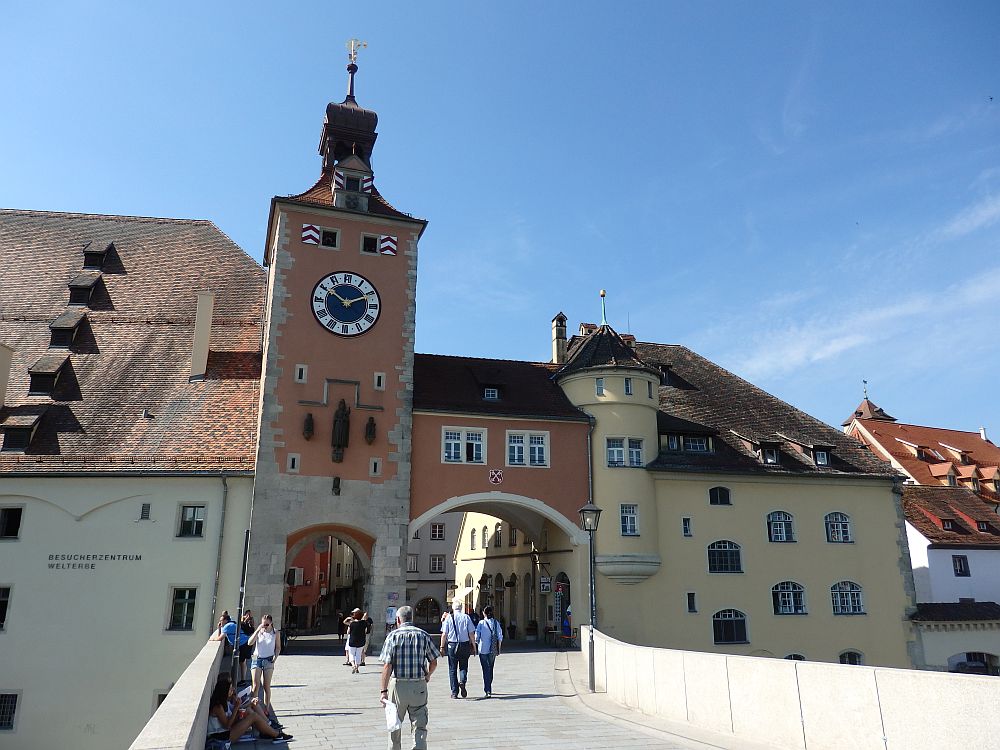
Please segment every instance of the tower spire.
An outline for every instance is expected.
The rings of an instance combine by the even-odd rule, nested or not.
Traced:
[[[348,51],[349,64],[347,70],[349,74],[348,89],[347,97],[345,101],[356,102],[354,91],[355,85],[355,75],[358,69],[356,63],[358,51],[363,48],[367,48],[367,42],[356,39],[350,39],[345,45]]]
[[[600,289],[600,294],[602,309],[602,325],[607,325],[606,310],[605,300],[606,294],[606,290]]]

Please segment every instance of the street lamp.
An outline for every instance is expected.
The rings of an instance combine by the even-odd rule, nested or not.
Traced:
[[[591,500],[579,510],[583,529],[589,533],[589,550],[590,564],[589,568],[590,602],[590,614],[588,671],[590,692],[595,692],[594,638],[594,630],[597,624],[596,605],[595,563],[594,548],[594,534],[597,530],[602,509],[594,505]]]

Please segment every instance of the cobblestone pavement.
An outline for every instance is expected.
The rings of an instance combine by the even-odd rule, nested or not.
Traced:
[[[439,660],[439,668],[430,682],[428,749],[471,750],[535,750],[643,748],[649,750],[688,748],[740,747],[731,741],[700,741],[629,721],[629,711],[617,711],[608,699],[588,695],[586,704],[578,696],[572,680],[587,680],[580,655],[548,651],[502,653],[496,663],[493,699],[483,699],[481,671],[477,659],[470,660],[469,698],[451,700],[445,659]],[[290,653],[279,657],[274,674],[272,701],[280,721],[294,738],[287,746],[293,750],[306,750],[349,747],[353,750],[383,749],[388,746],[379,694],[380,663],[370,655],[360,675],[352,675],[349,667],[343,666],[343,655],[317,655]],[[404,722],[403,750],[413,746],[409,728]],[[234,750],[254,748],[254,744],[234,745]],[[273,746],[269,743],[260,742],[260,748]],[[572,677],[568,667],[574,663]]]

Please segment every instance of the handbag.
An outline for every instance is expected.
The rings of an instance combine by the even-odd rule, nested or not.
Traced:
[[[472,652],[471,647],[471,642],[467,640],[465,641],[458,641],[455,652],[456,658],[463,659],[469,658]],[[455,631],[456,637],[458,637],[457,627],[452,613],[449,613],[450,619],[451,617],[453,630]]]

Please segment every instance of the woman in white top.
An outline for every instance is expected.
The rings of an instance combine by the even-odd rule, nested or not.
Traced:
[[[265,700],[264,710],[272,713],[271,698],[271,680],[275,661],[280,652],[280,641],[274,629],[271,615],[265,614],[262,618],[261,623],[248,640],[248,645],[255,646],[251,664],[252,678],[252,695],[258,696],[262,681],[264,690]]]

